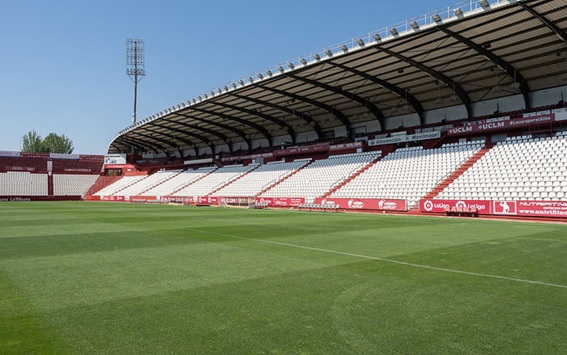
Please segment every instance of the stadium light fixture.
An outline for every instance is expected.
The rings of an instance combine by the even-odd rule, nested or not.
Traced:
[[[263,74],[259,73],[257,75],[258,79],[262,80],[264,78]]]
[[[320,61],[321,58],[319,54],[315,53],[314,55],[313,53],[313,56],[316,61]]]
[[[373,35],[373,39],[374,38],[376,42],[381,42],[381,38],[380,34],[377,33]]]
[[[134,84],[134,99],[133,106],[132,123],[136,124],[137,106],[137,89],[138,83],[142,80],[145,75],[144,62],[144,41],[141,39],[127,39],[126,44],[126,72]]]
[[[359,46],[360,47],[364,47],[365,45],[364,41],[362,39],[358,39],[357,42]]]
[[[288,62],[287,65],[289,68],[293,70],[295,67],[293,63],[292,62]]]
[[[244,86],[245,84],[245,82],[241,79],[239,79],[239,82],[240,86]]]
[[[216,96],[215,95],[214,91],[211,90],[210,92],[211,96],[212,97]]]
[[[236,89],[237,88],[237,84],[233,82],[232,81],[231,85],[233,89]]]
[[[199,95],[198,97],[199,101],[203,101],[203,100],[202,96]]]
[[[217,90],[218,94],[222,94],[222,90],[219,88],[217,88]],[[226,88],[226,85],[225,88],[227,89],[229,88]]]
[[[251,76],[249,76],[248,79],[249,82],[252,83],[254,82],[254,78]]]
[[[279,65],[278,68],[278,69],[280,72],[281,73],[285,72],[284,71],[284,70],[283,66]]]
[[[268,69],[267,71],[266,69],[266,74],[270,77],[274,76],[273,75],[272,71]]]
[[[208,99],[208,96],[205,92],[203,95],[205,99]]]
[[[453,11],[455,15],[456,16],[460,18],[463,17],[463,11],[459,8],[455,9]]]
[[[194,103],[195,105],[197,101],[194,97],[192,100],[193,105]]]
[[[329,58],[333,57],[333,52],[332,54],[331,50],[327,49],[326,51],[325,49],[325,53]]]
[[[415,31],[419,30],[419,26],[420,27],[418,23],[416,21],[412,21],[410,24],[413,30],[414,29]]]
[[[226,93],[227,92],[229,91],[229,87],[227,85],[223,85],[225,86],[223,87]]]
[[[300,61],[304,66],[307,65],[307,62],[305,58],[300,58]]]
[[[348,47],[344,44],[340,46],[341,50],[345,53],[349,52],[348,51]]]
[[[480,5],[485,9],[490,7],[490,6],[487,0],[480,0]]]
[[[438,24],[442,22],[442,19],[440,15],[439,14],[435,14],[433,17],[433,19],[437,24],[438,22]]]
[[[398,34],[398,30],[396,28],[392,28],[391,27],[390,32],[393,36],[397,36]]]

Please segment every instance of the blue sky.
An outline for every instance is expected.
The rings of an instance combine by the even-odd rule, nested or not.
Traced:
[[[139,120],[217,87],[304,55],[432,11],[445,8],[458,2],[445,0],[346,1],[330,0],[277,1],[263,0],[215,1],[73,0],[36,0],[20,1],[0,0],[0,150],[20,150],[22,136],[34,128],[42,137],[50,133],[64,134],[73,140],[76,154],[104,154],[110,142],[120,130],[131,125],[133,85],[125,72],[125,42],[127,38],[142,38],[145,43],[145,68],[148,75],[139,83],[138,114]]]

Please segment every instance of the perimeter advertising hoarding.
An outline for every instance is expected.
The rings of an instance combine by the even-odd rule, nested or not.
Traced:
[[[256,203],[267,203],[267,207],[297,207],[305,203],[305,198],[290,198],[270,197],[263,197],[259,198],[256,198]]]
[[[305,154],[310,154],[320,152],[325,152],[329,151],[330,147],[328,143],[323,143],[321,144],[298,147],[292,147],[285,149],[273,151],[274,158],[275,157],[292,155]]]
[[[407,142],[428,140],[441,138],[441,132],[437,131],[432,132],[418,133],[415,134],[407,135],[404,134],[386,138],[379,138],[368,140],[368,146],[377,146],[391,144],[395,144]]]
[[[458,136],[464,134],[472,134],[518,128],[525,127],[536,124],[550,123],[555,122],[555,114],[545,114],[543,115],[513,119],[495,122],[491,122],[466,126],[462,126],[450,128],[447,132],[448,136]]]
[[[103,201],[128,201],[129,199],[129,197],[121,196],[100,196],[100,200]]]
[[[198,205],[219,205],[219,197],[215,196],[198,196],[193,199],[193,201]]]
[[[396,199],[382,199],[360,198],[316,198],[314,203],[322,205],[337,205],[340,209],[363,210],[395,211],[407,211],[406,200]]]
[[[567,218],[567,201],[538,201],[530,200],[508,201],[476,200],[426,200],[420,200],[420,212],[443,213],[454,208],[458,209],[471,208],[476,209],[480,215],[501,215],[531,217],[548,217]]]
[[[492,214],[492,201],[484,200],[447,200],[428,199],[424,200],[420,200],[420,212],[439,213],[444,213],[448,210],[456,209],[458,210],[471,209],[475,209],[479,214]]]
[[[567,201],[537,201],[522,200],[518,201],[493,201],[493,208],[494,214],[519,216],[528,217],[552,217],[567,218]]]

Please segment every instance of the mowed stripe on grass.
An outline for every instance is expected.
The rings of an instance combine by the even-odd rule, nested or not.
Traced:
[[[567,285],[567,227],[560,225],[394,216],[227,209],[75,202],[71,203],[0,203],[0,251],[1,292],[0,297],[0,352],[5,353],[180,353],[506,353],[563,353],[566,348],[567,290],[441,271],[446,269],[561,285]],[[389,263],[381,259],[431,267],[439,270]]]

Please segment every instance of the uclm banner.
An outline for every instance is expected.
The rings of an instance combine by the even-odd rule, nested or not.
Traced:
[[[449,210],[455,209],[460,210],[470,209],[474,209],[480,214],[492,214],[491,208],[492,206],[492,201],[486,200],[447,200],[428,199],[424,200],[420,200],[420,212],[437,213],[444,213]]]
[[[533,125],[555,122],[555,114],[545,114],[543,115],[513,119],[495,122],[490,122],[449,128],[447,132],[448,136],[457,136],[463,134],[481,133],[502,130],[507,130],[516,128],[527,127]]]
[[[256,197],[256,203],[267,203],[267,207],[297,207],[305,203],[305,198],[290,198],[270,197]]]
[[[406,200],[396,199],[382,199],[360,198],[315,198],[315,204],[328,205],[337,205],[340,209],[363,210],[397,211],[407,211]]]

